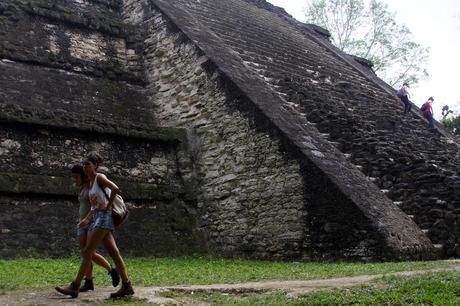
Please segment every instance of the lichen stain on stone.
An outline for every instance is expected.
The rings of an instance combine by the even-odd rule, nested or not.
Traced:
[[[9,151],[17,151],[21,148],[21,144],[18,142],[10,139],[6,139],[0,142],[0,155],[5,155],[9,153],[11,152]]]

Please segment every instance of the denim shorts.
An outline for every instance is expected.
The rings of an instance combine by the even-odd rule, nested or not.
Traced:
[[[112,215],[112,209],[108,209],[104,211],[103,211],[96,209],[94,212],[93,221],[90,226],[89,231],[91,231],[96,228],[100,228],[114,230],[114,227]]]
[[[88,233],[92,224],[92,222],[91,222],[86,225],[82,227],[80,227],[77,223],[77,236],[88,236]]]

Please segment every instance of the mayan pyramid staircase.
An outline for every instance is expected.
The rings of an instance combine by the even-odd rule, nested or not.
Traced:
[[[327,140],[331,142],[399,207],[413,219],[445,257],[454,255],[456,231],[455,223],[459,210],[456,188],[460,183],[457,170],[460,165],[458,158],[458,143],[452,138],[446,137],[438,130],[429,129],[426,121],[417,114],[418,108],[414,107],[411,113],[403,114],[402,105],[395,97],[386,97],[384,110],[375,110],[375,101],[381,97],[372,98],[373,91],[364,89],[356,84],[355,91],[346,83],[337,86],[344,86],[342,96],[331,98],[330,104],[318,103],[319,97],[311,97],[305,87],[305,83],[289,79],[278,82],[286,95],[286,100],[299,106],[300,112],[304,114],[308,121],[312,122]]]
[[[222,2],[217,5],[216,1],[208,0],[187,8],[188,12],[216,35],[239,56],[249,70],[260,77],[285,102],[285,108],[305,118],[323,134],[324,138],[332,143],[373,182],[379,187],[381,191],[414,220],[443,256],[459,255],[459,226],[460,200],[458,192],[460,185],[458,173],[460,158],[458,141],[442,129],[430,130],[415,106],[411,113],[404,115],[398,98],[370,71],[366,71],[356,62],[350,65],[350,58],[336,49],[323,37],[290,17],[281,10],[264,1],[251,0]],[[425,101],[413,101],[418,105]]]

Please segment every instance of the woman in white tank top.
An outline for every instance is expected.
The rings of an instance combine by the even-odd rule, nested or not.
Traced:
[[[79,223],[77,226],[77,235],[81,252],[85,249],[88,235],[93,223],[88,219],[86,219],[91,209],[91,205],[89,199],[89,180],[86,174],[84,173],[82,165],[78,164],[71,167],[71,171],[75,184],[81,189],[78,195],[79,207]],[[115,288],[119,283],[119,275],[116,269],[111,266],[111,265],[101,254],[94,252],[92,259],[93,262],[106,269],[112,280],[112,284]],[[79,292],[85,292],[90,290],[94,290],[94,287],[92,271],[92,263],[85,274],[84,282],[82,286],[80,287]],[[106,248],[111,246],[107,245]]]
[[[82,254],[82,259],[80,268],[74,281],[68,287],[56,287],[55,289],[62,294],[69,295],[74,298],[78,296],[80,284],[83,278],[85,273],[91,264],[91,259],[98,245],[103,242],[116,264],[116,269],[119,273],[122,280],[122,287],[116,292],[111,294],[109,298],[117,298],[134,294],[134,291],[129,280],[126,267],[122,257],[116,245],[112,232],[114,228],[112,216],[112,204],[119,188],[103,174],[97,173],[97,169],[102,162],[102,158],[96,153],[90,153],[83,162],[83,170],[90,180],[89,198],[92,205],[93,218],[86,246]]]

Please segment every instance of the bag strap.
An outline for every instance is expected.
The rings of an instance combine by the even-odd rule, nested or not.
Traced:
[[[108,202],[109,198],[104,188],[100,185],[99,180],[99,173],[96,178],[97,182],[97,183],[99,187],[103,192]]]
[[[109,198],[105,190],[103,189],[105,188],[101,188],[108,202]]]

